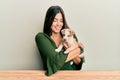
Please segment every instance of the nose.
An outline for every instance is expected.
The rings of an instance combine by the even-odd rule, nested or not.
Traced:
[[[63,39],[66,43],[67,42],[67,38],[65,37],[63,37]]]
[[[57,26],[60,26],[61,24],[61,22],[59,21],[57,21]]]
[[[67,40],[68,39],[64,38],[63,41],[67,42]]]

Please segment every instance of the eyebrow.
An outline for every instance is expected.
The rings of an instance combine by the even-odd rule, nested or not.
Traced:
[[[59,19],[55,18],[53,18],[57,20]],[[62,19],[64,18],[60,19],[60,20],[64,20]]]

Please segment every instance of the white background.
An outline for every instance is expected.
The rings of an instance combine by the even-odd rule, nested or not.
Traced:
[[[83,70],[120,70],[120,0],[0,0],[0,70],[26,70],[30,69],[33,70],[42,69],[42,61],[35,43],[35,36],[37,33],[42,31],[46,10],[52,5],[58,5],[62,7],[65,13],[67,21],[70,27],[75,31],[80,42],[84,43],[85,47],[85,52],[84,52],[86,60],[86,63],[83,64]]]

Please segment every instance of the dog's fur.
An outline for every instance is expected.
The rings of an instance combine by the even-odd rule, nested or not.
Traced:
[[[64,54],[65,53],[66,54],[70,52],[72,50],[78,47],[79,46],[76,46],[74,41],[76,40],[73,38],[73,34],[75,33],[71,33],[73,32],[69,29],[63,29],[61,32],[63,36],[63,40],[59,47],[54,51],[59,52],[60,52],[64,46],[64,44],[67,44],[69,48],[65,50]]]
[[[69,29],[65,29],[61,30],[61,32],[63,36],[63,40],[59,47],[56,49],[55,50],[56,52],[60,52],[64,46],[65,43],[66,45],[66,42],[69,48],[64,51],[65,54],[69,53],[71,51],[76,48],[77,48],[79,47],[75,45],[75,43],[76,39],[75,41],[73,34],[74,36],[74,32]],[[79,55],[80,58],[84,58],[84,55],[82,54]]]

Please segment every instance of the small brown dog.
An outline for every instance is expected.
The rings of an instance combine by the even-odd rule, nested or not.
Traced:
[[[74,36],[73,38],[74,32],[72,30],[68,29],[64,29],[62,30],[61,31],[61,32],[63,36],[63,40],[59,47],[54,51],[59,52],[60,52],[64,46],[64,45],[68,44],[67,45],[69,48],[66,49],[64,53],[66,54],[70,52],[72,50],[76,48],[77,48],[79,47],[75,45],[75,41]]]
[[[63,36],[63,40],[59,47],[56,49],[55,50],[56,52],[60,52],[64,46],[64,45],[68,44],[66,45],[70,48],[68,48],[63,52],[66,54],[75,49],[75,48],[79,48],[77,47],[79,46],[75,45],[76,41],[77,40],[75,40],[73,35],[75,34],[74,31],[73,31],[70,29],[65,29],[61,30],[61,32]],[[79,55],[80,58],[84,58],[84,55],[82,54]]]

